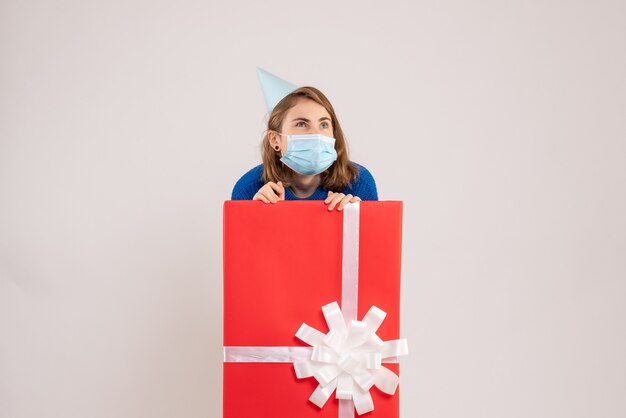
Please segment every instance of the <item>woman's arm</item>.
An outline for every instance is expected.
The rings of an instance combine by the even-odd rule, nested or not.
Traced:
[[[261,178],[262,172],[262,165],[258,165],[247,172],[236,182],[231,194],[231,200],[252,200],[255,195],[263,185]]]
[[[364,167],[359,165],[359,176],[353,185],[351,193],[354,195],[358,196],[363,200],[371,200],[375,201],[379,200],[377,190],[376,183],[372,174]]]

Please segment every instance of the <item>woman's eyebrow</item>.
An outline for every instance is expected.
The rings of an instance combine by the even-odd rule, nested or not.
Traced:
[[[310,122],[310,120],[306,118],[300,117],[293,119],[292,122],[295,121],[300,121]],[[330,121],[332,120],[328,117],[323,117],[318,120],[321,121],[326,120]]]

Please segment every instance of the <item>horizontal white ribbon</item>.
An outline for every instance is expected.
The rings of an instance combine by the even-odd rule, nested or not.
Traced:
[[[224,362],[256,362],[285,363],[292,363],[295,361],[311,358],[312,347],[286,346],[228,346],[224,348]]]
[[[224,356],[224,362],[255,363],[293,363],[297,361],[310,359],[314,347],[288,346],[226,346],[223,348]],[[383,360],[382,363],[390,364],[399,362],[397,355]]]

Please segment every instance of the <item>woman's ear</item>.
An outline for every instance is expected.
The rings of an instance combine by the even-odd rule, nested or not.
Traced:
[[[268,139],[269,143],[272,148],[275,148],[276,145],[280,145],[280,141],[278,140],[278,136],[275,132],[270,130],[269,132],[268,130]]]

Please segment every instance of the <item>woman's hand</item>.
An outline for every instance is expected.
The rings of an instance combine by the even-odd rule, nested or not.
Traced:
[[[252,200],[260,200],[266,203],[275,203],[281,200],[285,200],[285,191],[284,187],[280,181],[278,183],[270,182],[267,183],[259,189],[259,190],[254,196]]]
[[[362,200],[358,197],[350,194],[346,195],[342,193],[338,193],[330,191],[329,190],[328,195],[324,203],[329,205],[328,208],[329,211],[332,211],[337,204],[337,210],[339,211],[343,210],[344,206],[348,203],[353,203]]]

